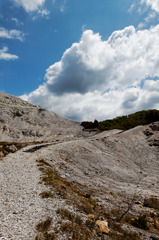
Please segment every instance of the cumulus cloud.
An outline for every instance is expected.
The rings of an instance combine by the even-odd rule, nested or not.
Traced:
[[[2,27],[0,27],[0,38],[16,39],[17,39],[21,41],[25,40],[24,39],[24,33],[21,31],[13,29],[12,30],[8,30]]]
[[[159,57],[158,59],[159,45],[158,41],[159,33],[159,25],[146,30],[136,30],[132,25],[122,30],[113,32],[106,42],[102,40],[100,35],[96,34],[89,30],[83,32],[81,39],[78,43],[74,43],[70,48],[65,51],[60,61],[50,66],[46,71],[45,80],[47,81],[37,89],[28,95],[22,96],[27,100],[34,103],[66,116],[80,120],[84,120],[104,119],[134,112],[138,110],[150,108],[159,108],[159,99],[158,95],[159,81],[154,79],[159,79]]]
[[[20,58],[16,55],[12,55],[14,54],[7,53],[8,49],[7,47],[2,47],[4,48],[0,49],[0,59],[3,60],[14,60]]]
[[[45,0],[14,0],[14,2],[20,6],[21,6],[26,10],[24,11],[30,12],[38,10],[41,6],[42,7],[45,2]]]
[[[109,119],[118,116],[129,114],[140,110],[154,108],[159,110],[159,96],[158,92],[159,88],[159,80],[156,81],[152,80],[147,80],[145,83],[143,88],[139,87],[128,88],[114,89],[103,94],[99,91],[90,92],[83,94],[78,93],[68,94],[59,97],[47,91],[47,89],[44,85],[39,87],[38,89],[28,95],[20,96],[25,100],[29,101],[35,104],[43,106],[43,107],[67,117],[73,119],[80,121],[85,120],[92,120],[96,119],[100,120]]]
[[[90,29],[84,32],[79,43],[74,43],[71,48],[66,50],[62,57],[61,61],[50,66],[47,70],[45,77],[48,89],[55,94],[59,95],[74,92],[85,93],[89,91],[100,90],[105,90],[108,88],[117,88],[121,86],[132,86],[138,84],[143,79],[149,76],[153,77],[159,74],[159,70],[156,66],[158,63],[159,44],[157,39],[159,35],[159,25],[149,30],[137,31],[133,26],[128,27],[121,31],[114,32],[107,41],[102,41],[99,34],[94,34]]]

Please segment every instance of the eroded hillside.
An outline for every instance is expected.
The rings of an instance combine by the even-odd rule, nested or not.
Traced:
[[[34,105],[15,97],[5,93],[0,93],[0,141],[17,142],[39,142],[46,141],[44,142],[56,141],[60,140],[62,134],[62,139],[66,138],[70,139],[80,135],[81,129],[80,124],[72,120],[63,117],[56,114],[57,113],[50,112],[38,106]]]
[[[115,240],[126,239],[159,239],[159,123],[155,123],[145,126],[139,126],[128,131],[112,130],[99,133],[84,133],[78,123],[58,116],[45,110],[41,110],[46,114],[42,117],[39,112],[40,108],[27,103],[13,97],[16,111],[22,111],[16,103],[20,101],[20,106],[26,104],[26,108],[23,106],[23,114],[13,118],[13,114],[8,107],[6,106],[10,106],[10,101],[3,106],[4,101],[1,101],[2,109],[6,109],[1,117],[1,127],[2,133],[4,125],[7,125],[8,132],[1,136],[4,142],[6,137],[7,141],[11,142],[17,148],[16,152],[12,151],[0,160],[0,239],[21,240],[19,239],[32,240],[34,239],[39,240],[54,239],[61,240],[74,239],[78,240],[89,239],[111,239]],[[23,133],[24,129],[30,131],[29,127],[44,131],[43,136],[25,136]],[[29,146],[24,145],[18,148],[12,141],[26,142]],[[27,115],[31,118],[30,123],[22,124],[27,122]],[[15,139],[12,129],[19,135]],[[11,122],[4,122],[7,117]],[[1,100],[5,97],[1,95]],[[24,113],[28,110],[28,114]]]

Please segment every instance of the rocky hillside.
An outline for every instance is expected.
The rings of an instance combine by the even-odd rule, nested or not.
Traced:
[[[55,113],[46,110],[38,106],[34,105],[15,97],[5,93],[0,93],[0,141],[19,142],[39,142],[46,141],[44,142],[51,141],[60,140],[62,134],[62,140],[65,136],[65,138],[69,139],[79,135],[81,131],[81,128],[77,122],[68,119],[60,116]]]
[[[79,124],[16,98],[5,94],[1,94],[1,122],[2,140],[0,148],[12,149],[8,155],[2,153],[0,163],[0,240],[22,240],[47,240],[51,239],[64,240],[101,240],[105,239],[116,240],[131,240],[135,239],[142,240],[159,240],[159,123],[156,122],[146,126],[139,126],[128,131],[112,130],[96,133],[84,133]],[[36,133],[32,136],[31,131]],[[41,132],[40,136],[36,132]],[[25,130],[28,134],[24,134]]]

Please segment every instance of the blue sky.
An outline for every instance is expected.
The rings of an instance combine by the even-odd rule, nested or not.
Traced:
[[[21,97],[26,100],[44,107],[50,110],[79,121],[84,120],[104,119],[127,114],[144,109],[155,108],[159,109],[159,40],[159,0],[90,0],[5,0],[0,0],[0,91]]]

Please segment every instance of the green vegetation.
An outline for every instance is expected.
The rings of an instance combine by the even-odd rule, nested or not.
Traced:
[[[82,126],[86,129],[90,129],[97,128],[102,131],[106,130],[117,129],[126,130],[130,129],[139,125],[144,125],[149,124],[156,121],[159,121],[159,111],[154,109],[152,110],[145,110],[141,111],[125,116],[120,116],[110,120],[107,120],[99,122],[96,120],[93,122],[82,122],[81,125]]]

